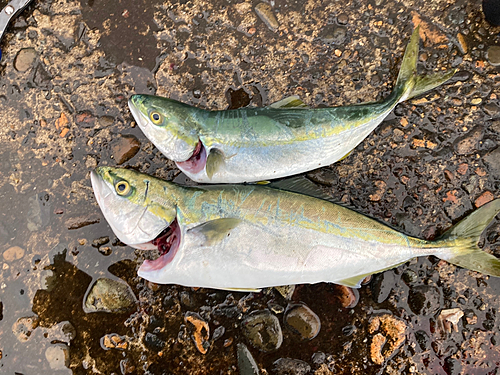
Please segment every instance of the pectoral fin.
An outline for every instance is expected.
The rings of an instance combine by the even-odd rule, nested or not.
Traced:
[[[228,218],[224,219],[220,219],[209,221],[193,228],[189,229],[188,232],[190,234],[198,234],[203,236],[204,240],[204,245],[212,246],[218,243],[230,235],[231,230],[235,228],[242,221],[239,219]]]
[[[220,150],[216,149],[211,149],[206,162],[206,173],[209,179],[213,179],[212,178],[214,174],[224,163],[225,162],[223,153]]]
[[[288,108],[301,108],[305,109],[310,108],[297,96],[290,96],[272,104],[268,107],[272,108],[277,109],[283,108],[281,109]]]

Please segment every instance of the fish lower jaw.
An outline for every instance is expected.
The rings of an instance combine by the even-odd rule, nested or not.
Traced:
[[[158,249],[160,256],[154,260],[145,260],[140,267],[140,272],[148,272],[160,270],[169,264],[174,258],[179,248],[181,237],[181,231],[176,219],[169,226],[154,239],[155,240],[150,241],[151,245]]]
[[[198,143],[193,153],[190,158],[185,161],[175,161],[176,165],[182,170],[186,172],[193,173],[198,173],[204,169],[206,164],[207,156],[206,150],[202,142],[198,140]]]

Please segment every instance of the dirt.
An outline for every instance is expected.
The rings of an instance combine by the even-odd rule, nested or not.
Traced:
[[[151,284],[135,275],[146,254],[123,245],[112,232],[94,200],[88,172],[97,166],[122,164],[170,181],[180,174],[173,163],[162,156],[137,128],[126,104],[129,96],[136,93],[158,94],[206,109],[225,109],[243,106],[265,106],[290,95],[297,95],[310,107],[337,106],[386,98],[393,87],[405,47],[417,22],[422,38],[418,69],[421,73],[455,68],[459,71],[450,83],[402,104],[344,160],[306,175],[338,201],[414,237],[433,239],[481,205],[499,196],[498,147],[500,143],[499,85],[500,69],[491,57],[500,44],[500,27],[489,26],[481,12],[481,1],[320,1],[185,1],[170,3],[160,1],[46,1],[32,3],[8,28],[1,42],[0,81],[0,201],[0,373],[13,374],[238,374],[237,344],[245,344],[254,359],[240,362],[256,364],[262,374],[308,371],[312,374],[346,373],[359,374],[492,374],[500,371],[499,327],[500,279],[461,269],[433,257],[417,259],[378,275],[356,292],[356,304],[342,303],[347,292],[328,284],[298,285],[289,301],[274,289],[255,294]],[[134,302],[131,310],[114,312],[86,312],[83,307],[94,282],[104,278],[127,283]],[[254,311],[267,310],[280,320],[283,338],[278,350],[267,352],[255,348],[242,331],[242,322]],[[320,333],[306,341],[284,325],[284,311],[290,303],[304,303],[321,321]],[[496,219],[480,239],[484,250],[500,256],[499,223]],[[424,308],[412,310],[409,297],[424,289],[433,291]],[[61,334],[62,325],[74,329],[74,334]]]

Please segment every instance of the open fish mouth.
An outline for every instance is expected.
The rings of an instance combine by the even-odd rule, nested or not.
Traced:
[[[173,260],[179,248],[181,237],[181,232],[176,218],[171,224],[156,237],[147,243],[148,246],[144,246],[145,249],[158,249],[160,256],[154,260],[145,260],[139,269],[142,271],[154,271],[163,268]]]
[[[176,165],[180,168],[186,171],[193,173],[197,173],[203,170],[206,164],[207,156],[206,149],[200,139],[191,157],[185,161],[179,162],[176,161]]]

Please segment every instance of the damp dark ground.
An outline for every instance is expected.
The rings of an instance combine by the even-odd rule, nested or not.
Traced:
[[[1,374],[306,374],[500,374],[499,323],[500,279],[461,269],[432,257],[418,259],[375,276],[357,291],[328,284],[298,285],[288,300],[274,288],[253,294],[159,285],[142,280],[135,274],[145,255],[119,243],[99,211],[90,186],[89,171],[99,165],[123,165],[170,180],[180,174],[138,130],[127,107],[127,98],[134,93],[154,93],[204,108],[219,109],[268,105],[287,96],[298,95],[311,107],[334,106],[385,98],[392,89],[406,44],[416,24],[421,24],[421,51],[418,68],[421,72],[457,68],[458,72],[451,82],[421,97],[402,103],[354,152],[340,163],[306,174],[335,199],[412,236],[433,239],[485,202],[499,197],[500,171],[500,75],[498,51],[500,29],[489,26],[484,20],[478,0],[438,1],[273,1],[264,7],[257,1],[107,1],[97,0],[35,1],[9,27],[1,45],[3,55],[0,65],[0,364]],[[500,255],[499,220],[495,220],[480,240],[486,251]]]

